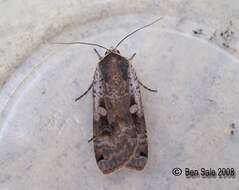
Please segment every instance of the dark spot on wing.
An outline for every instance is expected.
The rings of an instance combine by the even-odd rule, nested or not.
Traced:
[[[140,156],[142,157],[146,157],[147,159],[148,155],[144,152],[140,152]]]
[[[109,60],[104,60],[106,61],[102,61],[99,66],[100,66],[100,69],[101,71],[105,82],[108,82],[110,78],[109,67],[110,62],[107,61]]]
[[[101,155],[100,155],[96,158],[97,162],[102,161],[100,160],[104,160],[104,157],[102,153]]]
[[[128,79],[128,69],[129,65],[127,61],[123,60],[119,63],[119,69],[121,70],[123,79],[126,80]]]

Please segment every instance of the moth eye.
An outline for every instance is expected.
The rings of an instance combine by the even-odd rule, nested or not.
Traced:
[[[106,50],[105,55],[108,54],[108,50],[107,52]]]
[[[120,51],[118,50],[115,51],[120,54]]]

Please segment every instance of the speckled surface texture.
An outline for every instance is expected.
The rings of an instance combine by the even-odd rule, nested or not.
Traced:
[[[153,190],[161,189],[168,190],[213,189],[222,190],[226,189],[235,190],[239,189],[239,86],[239,45],[238,40],[239,4],[236,0],[198,1],[181,0],[161,1],[145,1],[141,0],[129,1],[58,1],[11,1],[0,1],[0,81],[1,86],[0,97],[0,190],[70,190],[87,189],[108,190],[112,189]],[[139,78],[148,86],[158,89],[158,93],[151,93],[142,89],[142,96],[149,138],[149,159],[145,169],[141,172],[123,169],[107,176],[103,175],[97,167],[94,156],[93,145],[86,142],[92,135],[92,97],[90,93],[75,104],[74,99],[83,93],[91,82],[98,59],[90,46],[67,46],[49,44],[53,42],[87,41],[99,43],[108,47],[116,44],[124,35],[141,26],[150,22],[160,16],[164,17],[162,21],[136,34],[123,43],[119,49],[126,58],[136,52],[136,56],[132,62]],[[204,167],[216,169],[220,167],[235,168],[238,177],[222,179],[204,179],[200,177],[186,179],[184,173],[178,177],[171,175],[174,167],[197,169]],[[98,49],[102,55],[103,50]]]

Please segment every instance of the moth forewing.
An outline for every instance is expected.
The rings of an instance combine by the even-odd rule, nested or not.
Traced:
[[[96,161],[100,169],[104,173],[110,173],[121,167],[125,166],[133,169],[142,170],[147,162],[148,150],[146,130],[145,122],[140,93],[140,88],[135,71],[127,59],[116,53],[110,53],[99,62],[94,75],[93,88],[93,107],[94,112],[93,121],[94,147]]]

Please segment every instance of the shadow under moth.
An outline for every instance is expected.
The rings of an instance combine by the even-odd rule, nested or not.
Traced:
[[[94,50],[100,59],[94,73],[93,81],[89,87],[76,101],[80,99],[85,95],[93,88],[93,136],[89,141],[93,141],[96,161],[99,168],[104,174],[108,174],[122,167],[138,170],[143,170],[148,158],[148,152],[147,133],[140,91],[140,85],[150,91],[157,92],[142,84],[137,77],[134,68],[130,62],[136,54],[134,54],[129,58],[123,57],[117,48],[124,40],[136,32],[155,23],[161,19],[161,17],[153,22],[138,29],[125,36],[114,48],[109,49],[98,44],[82,42],[58,43],[56,44],[83,44],[95,46],[106,49],[105,55],[101,56],[95,48]]]

